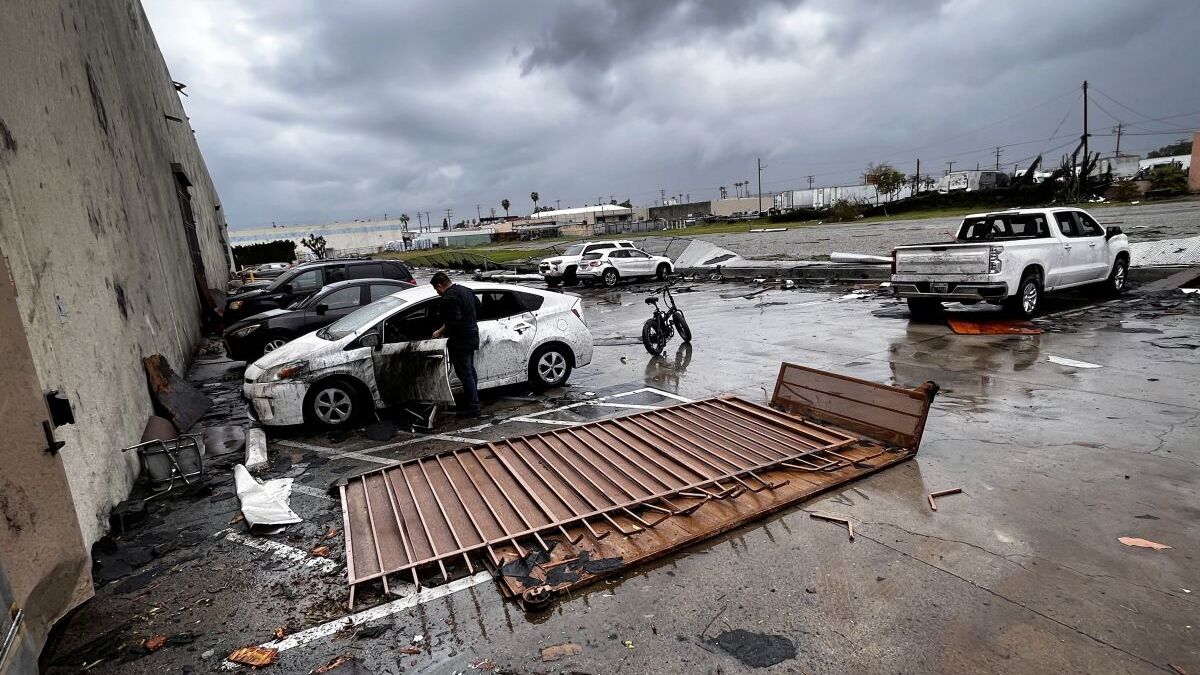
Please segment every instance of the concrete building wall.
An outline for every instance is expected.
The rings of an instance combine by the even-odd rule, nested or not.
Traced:
[[[723,217],[731,216],[737,213],[747,213],[759,210],[759,199],[757,195],[753,197],[739,197],[711,201],[711,215]],[[766,210],[772,207],[774,197],[772,193],[764,192],[762,196],[762,210]]]
[[[66,444],[61,452],[85,543],[89,545],[105,532],[109,508],[127,496],[136,474],[136,457],[118,450],[137,442],[152,408],[141,358],[162,352],[179,371],[187,365],[201,334],[201,309],[173,166],[187,175],[200,259],[210,287],[225,290],[230,269],[223,213],[183,107],[138,0],[9,0],[0,14],[0,237],[0,248],[12,271],[20,312],[42,389],[60,389],[72,402],[76,423],[55,430]]]
[[[1192,146],[1191,163],[1199,165],[1200,159],[1200,131],[1194,134]],[[1189,190],[1192,192],[1200,192],[1200,172],[1189,172]]]

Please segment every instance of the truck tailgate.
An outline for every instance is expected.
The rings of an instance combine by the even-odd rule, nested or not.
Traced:
[[[900,275],[987,274],[989,270],[989,245],[954,245],[899,248],[895,250],[896,262],[895,273]]]

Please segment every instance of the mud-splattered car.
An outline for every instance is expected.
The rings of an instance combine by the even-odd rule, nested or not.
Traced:
[[[329,428],[349,426],[369,406],[384,407],[391,403],[452,403],[458,380],[451,374],[445,339],[431,339],[432,331],[441,326],[440,299],[431,286],[421,286],[384,297],[320,330],[301,337],[269,353],[245,369],[243,392],[258,419],[265,425],[313,424]],[[480,299],[480,347],[475,360],[480,390],[528,381],[538,387],[555,387],[566,382],[573,368],[587,365],[592,359],[593,339],[583,319],[581,299],[573,295],[503,284],[464,282]]]

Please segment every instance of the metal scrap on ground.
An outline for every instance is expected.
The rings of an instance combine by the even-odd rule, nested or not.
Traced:
[[[358,585],[378,581],[387,591],[390,577],[409,578],[420,586],[422,574],[436,572],[445,580],[471,573],[480,562],[500,578],[502,591],[531,605],[547,601],[555,594],[724,532],[861,476],[908,459],[916,453],[936,385],[928,382],[914,390],[891,387],[790,364],[783,364],[770,408],[732,397],[713,398],[544,433],[486,443],[402,463],[353,478],[341,488],[351,605]]]
[[[936,511],[938,510],[935,500],[938,498],[954,494],[958,494],[962,492],[962,488],[953,488],[934,492],[928,494],[928,502],[931,510]]]
[[[1119,537],[1118,541],[1127,546],[1153,549],[1158,550],[1170,549],[1173,547],[1137,537]]]

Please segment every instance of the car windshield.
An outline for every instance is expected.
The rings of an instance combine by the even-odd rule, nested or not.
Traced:
[[[406,300],[393,296],[387,296],[351,313],[316,334],[317,336],[327,340],[336,341],[369,325],[373,324],[381,318],[407,303]]]
[[[977,218],[967,218],[959,229],[958,241],[989,241],[1023,239],[1049,237],[1049,231],[1044,214],[995,214]]]
[[[563,255],[568,256],[574,256],[581,255],[584,249],[584,244],[577,244],[576,245],[572,245],[566,248]]]
[[[593,260],[601,258],[604,254],[600,252],[589,253],[584,255],[582,259],[585,260]]]

